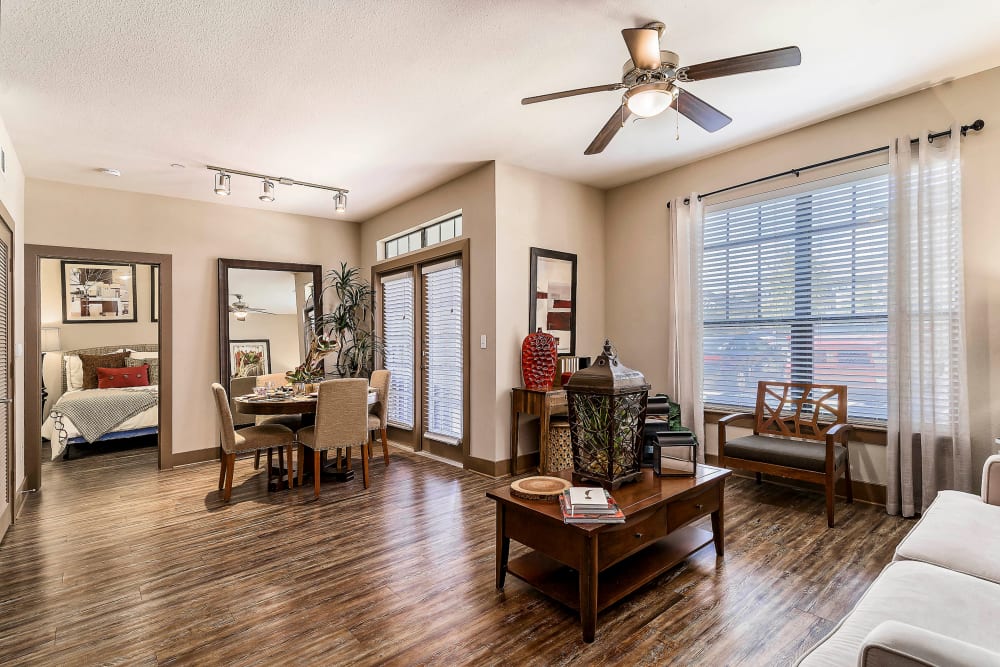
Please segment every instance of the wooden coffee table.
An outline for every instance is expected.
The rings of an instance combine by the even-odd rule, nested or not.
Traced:
[[[623,486],[612,494],[626,516],[625,524],[568,525],[564,523],[558,503],[524,500],[511,496],[509,485],[487,492],[487,497],[497,502],[496,588],[502,589],[508,572],[581,614],[584,642],[594,641],[597,614],[678,564],[713,541],[718,557],[724,556],[724,484],[731,471],[710,466],[698,466],[698,477],[658,478],[647,468],[640,480]],[[511,538],[534,550],[508,562]],[[690,525],[706,515],[711,515],[712,532]],[[571,470],[556,475],[571,480]]]

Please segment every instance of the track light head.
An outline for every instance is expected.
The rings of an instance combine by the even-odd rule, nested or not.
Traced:
[[[346,210],[346,201],[347,197],[346,193],[342,192],[338,192],[334,197],[335,205],[335,211],[338,213],[344,213]]]
[[[217,172],[215,178],[215,185],[214,190],[217,195],[222,196],[227,196],[231,194],[230,183],[230,175],[223,172]]]
[[[263,189],[262,193],[259,197],[259,200],[266,202],[274,202],[274,184],[272,181],[265,179],[263,182]]]

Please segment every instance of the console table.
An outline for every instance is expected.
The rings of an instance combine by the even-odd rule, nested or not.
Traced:
[[[724,483],[732,471],[699,464],[697,477],[677,478],[658,478],[647,468],[638,481],[624,485],[613,494],[626,517],[625,524],[594,524],[572,525],[564,523],[558,503],[523,500],[510,495],[510,485],[487,492],[487,496],[496,502],[496,587],[502,590],[508,572],[580,614],[584,642],[594,641],[597,614],[681,562],[706,545],[713,543],[719,557],[724,556]],[[534,550],[508,562],[511,538]],[[689,524],[711,514],[712,533]],[[570,481],[572,471],[566,470],[558,475]]]
[[[518,444],[518,430],[520,413],[539,416],[539,446],[540,466],[544,463],[547,450],[550,417],[568,413],[566,390],[551,390],[547,391],[522,388],[513,388],[511,396],[511,444],[510,475],[520,474],[517,468]]]

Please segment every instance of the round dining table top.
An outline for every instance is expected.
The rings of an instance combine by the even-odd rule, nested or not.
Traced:
[[[238,397],[233,400],[238,412],[245,414],[266,415],[312,414],[316,412],[317,400],[316,396],[303,395],[305,396],[271,397],[266,398],[250,397]]]

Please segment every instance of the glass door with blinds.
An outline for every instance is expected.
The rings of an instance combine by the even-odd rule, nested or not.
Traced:
[[[15,490],[12,428],[13,420],[13,366],[11,358],[11,337],[13,326],[11,315],[12,265],[12,232],[4,221],[0,220],[0,462],[3,472],[3,478],[0,483],[0,539],[12,522]]]
[[[415,298],[413,269],[380,277],[382,289],[382,337],[384,353],[383,367],[390,371],[390,386],[387,422],[395,440],[401,440],[410,445],[415,445],[411,434],[415,426],[415,391],[414,372],[415,350]]]
[[[455,258],[421,267],[422,289],[422,319],[421,333],[422,351],[421,368],[424,418],[421,439],[421,447],[437,455],[461,461],[463,457],[462,444],[464,433],[464,359],[465,339],[463,311],[463,273],[461,259]]]

